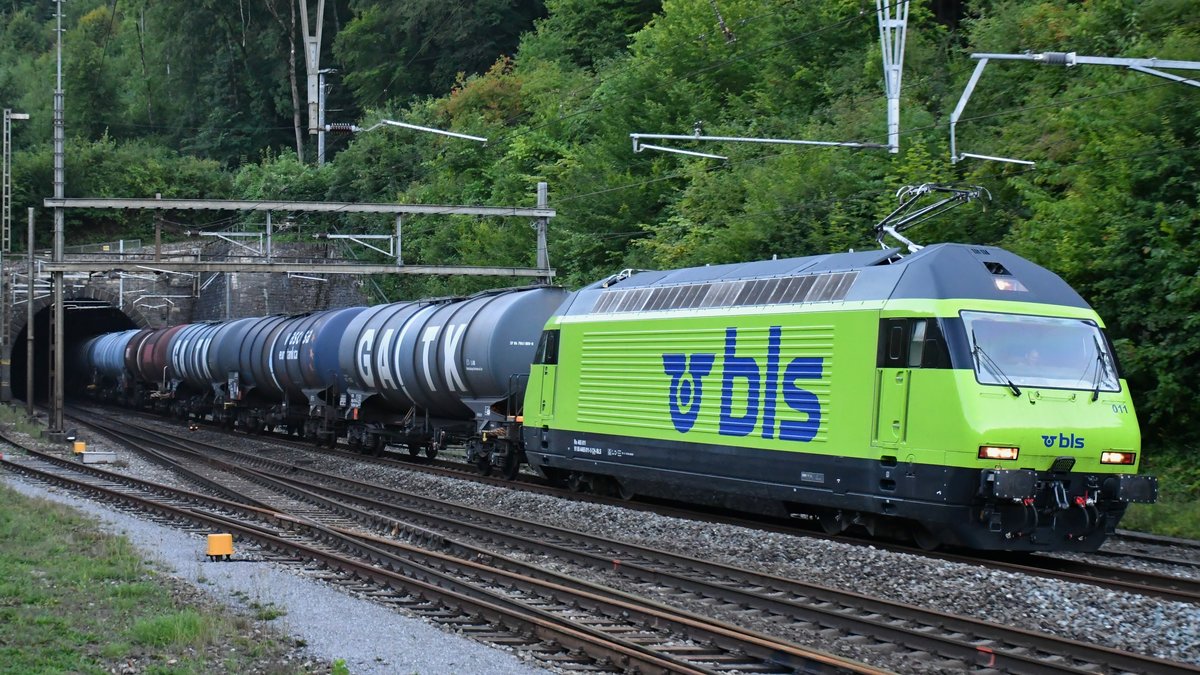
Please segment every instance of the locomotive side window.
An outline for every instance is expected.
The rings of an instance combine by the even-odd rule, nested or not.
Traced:
[[[947,344],[938,321],[931,319],[926,322],[925,336],[923,340],[922,355],[918,365],[924,368],[933,368],[950,369],[952,366]]]
[[[558,360],[559,330],[555,329],[543,331],[535,355],[534,363],[544,365],[556,365]]]
[[[924,319],[918,319],[913,321],[912,326],[911,337],[909,343],[909,351],[907,364],[911,365],[921,365],[923,362],[923,358],[926,336],[926,329],[927,321]]]
[[[947,345],[938,319],[928,318],[909,318],[907,319],[881,319],[880,324],[880,333],[877,357],[877,368],[929,368],[948,369],[952,367]]]
[[[889,362],[900,362],[904,340],[904,327],[901,325],[893,325],[890,329],[889,339],[888,358]]]
[[[905,348],[907,325],[907,319],[882,319],[880,323],[880,328],[877,358],[877,367],[905,367]]]

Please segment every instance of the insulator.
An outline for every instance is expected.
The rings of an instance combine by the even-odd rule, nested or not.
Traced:
[[[1048,65],[1060,65],[1073,66],[1075,63],[1075,53],[1055,52],[1043,52],[1041,61]]]

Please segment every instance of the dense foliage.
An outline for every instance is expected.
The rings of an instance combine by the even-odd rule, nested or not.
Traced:
[[[729,156],[725,162],[631,149],[630,132],[668,133],[886,142],[879,39],[873,4],[854,0],[562,0],[460,3],[335,0],[326,11],[322,67],[334,68],[329,106],[332,118],[366,127],[385,117],[488,137],[488,144],[391,129],[329,138],[331,161],[318,169],[307,125],[297,3],[283,0],[73,2],[69,4],[65,67],[70,154],[67,186],[69,194],[223,196],[497,205],[532,204],[535,182],[548,181],[559,216],[552,221],[551,255],[563,281],[574,286],[626,267],[674,267],[874,246],[870,227],[893,207],[897,188],[924,181],[983,185],[993,197],[911,231],[916,241],[963,241],[1003,245],[1058,272],[1094,304],[1110,325],[1152,445],[1186,447],[1200,440],[1200,331],[1200,240],[1196,235],[1200,108],[1195,87],[1112,66],[1051,67],[1022,62],[991,63],[957,128],[960,150],[1036,161],[1036,166],[949,159],[948,119],[975,64],[972,52],[1072,51],[1085,55],[1200,60],[1200,6],[1190,0],[985,0],[913,4],[904,67],[901,152],[748,144],[679,145]],[[17,208],[49,195],[53,24],[48,0],[9,0],[0,10],[0,104],[33,113],[33,120],[15,126]],[[424,217],[406,221],[405,258],[410,262],[527,265],[533,262],[533,230],[519,220]],[[472,290],[479,280],[380,280],[383,293],[411,295]],[[73,214],[71,240],[109,235],[125,223],[103,214]],[[390,222],[325,218],[319,227],[388,230]]]

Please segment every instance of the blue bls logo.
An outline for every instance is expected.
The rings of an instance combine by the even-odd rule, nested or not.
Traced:
[[[796,385],[798,380],[818,380],[822,378],[823,357],[803,357],[792,359],[780,374],[781,326],[769,328],[765,375],[754,357],[737,356],[737,328],[726,328],[721,390],[719,434],[729,436],[748,436],[758,427],[761,413],[761,434],[763,438],[803,442],[811,441],[817,433],[821,417],[820,404],[815,394]],[[664,372],[671,377],[668,395],[669,408],[674,426],[681,434],[690,431],[698,418],[703,396],[703,379],[711,373],[716,355],[711,353],[683,354],[662,354]],[[740,379],[746,380],[745,414],[734,416],[734,383]],[[805,414],[805,420],[776,420],[778,400],[781,396],[789,410]]]
[[[1084,449],[1085,445],[1085,438],[1081,436],[1077,436],[1073,433],[1068,436],[1061,433],[1057,435],[1042,435],[1041,437],[1046,448],[1054,448],[1057,440],[1057,446],[1061,449]]]

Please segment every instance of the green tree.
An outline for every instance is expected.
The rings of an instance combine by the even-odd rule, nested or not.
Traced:
[[[420,0],[398,3],[381,0],[354,0],[350,5],[355,15],[338,35],[333,52],[346,68],[345,84],[353,91],[358,105],[363,108],[376,107],[394,100],[406,102],[417,96],[445,93],[461,73],[471,74],[486,70],[499,55],[514,50],[520,33],[530,27],[535,19],[545,14],[540,0],[482,0],[468,4]]]

